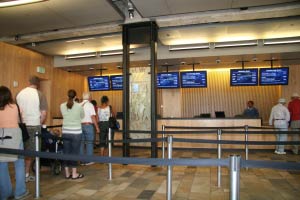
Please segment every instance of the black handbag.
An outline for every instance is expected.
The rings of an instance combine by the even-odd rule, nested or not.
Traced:
[[[115,117],[110,117],[109,120],[109,128],[118,130],[120,128],[120,124],[119,123],[116,119]]]
[[[113,115],[112,117],[112,107],[113,106],[109,105],[110,110],[109,125],[108,124],[109,128],[117,130],[120,128],[120,124],[119,123]]]
[[[27,141],[30,137],[25,123],[22,122],[22,119],[19,106],[17,105],[19,104],[16,104],[18,109],[19,123],[18,122],[19,126],[20,130],[21,128],[22,134],[23,142]]]

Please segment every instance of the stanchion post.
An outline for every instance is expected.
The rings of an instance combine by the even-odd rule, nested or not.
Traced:
[[[248,160],[248,154],[249,152],[248,145],[247,141],[248,143],[248,129],[249,129],[248,125],[245,125],[245,143],[246,141],[245,146],[245,160]],[[247,170],[249,169],[247,168],[246,168]]]
[[[240,191],[239,193],[240,187],[240,162],[241,160],[240,155],[231,155],[230,158],[230,200],[239,200],[240,198]]]
[[[35,172],[36,177],[35,182],[35,187],[36,191],[35,198],[38,199],[40,198],[40,159],[39,157],[35,157],[35,170],[36,174]],[[35,148],[36,152],[39,152],[39,146],[40,148],[39,141],[39,132],[37,131],[35,135]]]
[[[166,158],[165,157],[165,125],[162,125],[162,159]]]
[[[109,148],[108,155],[110,158],[112,155],[112,149],[111,134],[111,128],[109,128],[108,135],[108,141],[109,139],[108,148]],[[112,180],[112,163],[109,163],[108,166],[108,174],[109,172],[108,176],[108,179],[111,180]]]
[[[170,165],[168,165],[167,174],[167,200],[171,200],[172,198],[172,166]],[[168,138],[168,159],[172,159],[172,149],[173,137],[169,135]]]
[[[218,166],[217,177],[217,187],[220,188],[221,186],[221,166]],[[218,143],[218,159],[221,159],[221,154],[222,152],[221,145],[222,144]],[[217,131],[217,139],[220,143],[221,139],[222,131],[223,130],[219,129]]]

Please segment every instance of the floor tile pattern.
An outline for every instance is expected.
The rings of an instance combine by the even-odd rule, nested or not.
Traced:
[[[42,167],[41,178],[41,199],[58,200],[75,200],[92,199],[122,200],[145,199],[151,199],[155,200],[166,199],[166,182],[167,168],[135,165],[113,165],[113,178],[110,182],[107,178],[108,176],[108,169],[107,164],[98,164],[88,166],[80,166],[78,170],[86,176],[82,179],[74,180],[68,180],[64,178],[64,174],[56,175],[52,175],[49,167]],[[240,200],[294,200],[299,198],[300,194],[300,172],[268,169],[241,169],[240,190]],[[201,199],[210,200],[229,200],[229,173],[227,168],[222,168],[222,188],[217,187],[217,167],[197,167],[189,166],[181,167],[173,167],[172,199],[177,200],[197,200]],[[249,159],[256,160],[267,160],[276,161],[299,162],[300,156],[289,153],[286,155],[276,155],[270,151],[256,151],[249,154]],[[176,150],[172,153],[174,158],[217,158],[216,151],[206,150],[200,151],[182,150]],[[132,157],[149,157],[150,150],[146,149],[135,149],[131,151]],[[34,199],[35,187],[35,183],[26,183],[32,195],[26,199]],[[117,148],[113,152],[113,156],[122,156],[121,149]],[[223,153],[224,159],[234,152],[224,152]],[[243,152],[235,152],[243,156]],[[94,153],[98,155],[98,150]],[[12,165],[10,170],[13,171]]]

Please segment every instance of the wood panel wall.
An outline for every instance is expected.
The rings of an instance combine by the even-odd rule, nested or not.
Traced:
[[[287,98],[285,99],[289,100],[291,96],[294,92],[298,92],[296,93],[300,94],[300,65],[293,65],[289,67],[289,85],[285,86],[282,86],[282,97]]]
[[[123,98],[122,94],[123,94],[122,90],[116,90],[112,91],[112,90],[110,91],[103,91],[91,92],[92,98],[93,99],[97,101],[98,107],[101,103],[101,97],[105,95],[108,96],[110,103],[110,104],[113,108],[113,110],[115,113],[118,112],[122,112],[123,108],[122,106],[123,104]],[[85,87],[85,91],[88,91],[87,87],[86,89]],[[86,77],[84,81],[87,82]],[[81,99],[83,98],[81,97],[80,97]]]
[[[222,70],[218,69],[219,70],[208,70],[207,74],[208,78],[208,83],[207,88],[185,88],[181,89],[182,107],[181,114],[183,115],[180,117],[192,117],[196,115],[200,115],[202,113],[211,113],[212,118],[215,116],[214,111],[224,111],[227,118],[228,117],[233,117],[241,114],[246,107],[247,100],[253,100],[255,105],[254,106],[259,110],[260,114],[264,121],[268,119],[270,111],[272,107],[279,97],[280,86],[244,86],[242,87],[238,86],[230,87],[230,70],[226,69]]]
[[[60,116],[59,110],[59,106],[62,102],[66,101],[67,91],[69,89],[75,89],[80,95],[83,91],[84,87],[83,82],[85,78],[77,74],[67,72],[57,68],[53,68],[53,57],[40,54],[20,47],[0,42],[0,85],[4,85],[10,88],[14,96],[22,89],[28,86],[28,80],[29,76],[34,75],[38,76],[43,80],[41,85],[41,89],[46,96],[48,101],[49,110],[47,120],[47,124],[51,125],[52,121],[52,117]],[[38,66],[41,66],[45,68],[45,74],[38,73],[36,71]],[[14,87],[13,84],[14,81],[18,82],[18,86]]]
[[[226,69],[208,70],[208,88],[193,88],[171,89],[167,90],[159,89],[157,92],[157,113],[163,117],[175,117],[190,118],[196,115],[200,115],[202,113],[211,113],[211,116],[214,117],[214,111],[224,111],[227,118],[228,117],[233,117],[242,113],[246,106],[247,100],[253,100],[256,108],[258,108],[264,124],[267,124],[269,116],[272,106],[276,104],[278,99],[282,96],[289,100],[291,94],[294,92],[300,93],[300,66],[290,66],[290,77],[288,86],[247,86],[239,87],[241,86],[230,87],[230,70]],[[107,95],[110,99],[112,105],[115,109],[114,110],[118,112],[122,111],[122,91],[107,91],[105,92],[92,92],[93,97],[99,103],[102,95]],[[178,97],[179,99],[174,100],[174,96]],[[182,105],[177,105],[179,101]]]
[[[84,86],[83,82],[85,77],[82,76],[75,73],[64,71],[60,69],[54,68],[52,78],[53,76],[52,83],[51,101],[52,106],[51,111],[51,116],[56,117],[61,117],[59,105],[67,100],[67,93],[69,89],[74,89],[77,93],[78,98],[81,98],[82,94],[84,90]]]

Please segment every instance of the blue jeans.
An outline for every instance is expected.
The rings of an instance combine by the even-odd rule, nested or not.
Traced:
[[[66,154],[79,155],[80,148],[81,136],[83,134],[75,134],[63,133],[62,137],[63,139],[63,153]],[[77,166],[78,164],[78,162],[76,161],[70,161],[66,160],[65,163],[65,167],[73,167],[73,168]]]
[[[0,200],[4,200],[6,199],[13,194],[12,186],[8,168],[8,162],[0,162]],[[20,158],[14,162],[15,173],[16,185],[14,193],[14,196],[17,197],[22,195],[26,192],[25,175],[25,166],[24,159]]]
[[[94,126],[91,124],[87,125],[82,125],[82,131],[83,131],[81,139],[80,155],[93,155],[94,141]]]

